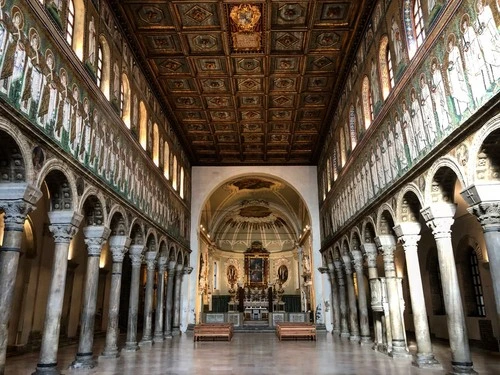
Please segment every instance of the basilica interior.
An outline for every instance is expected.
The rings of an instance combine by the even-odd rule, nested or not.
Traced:
[[[0,0],[0,374],[184,374],[213,373],[272,374],[280,372],[323,374],[499,374],[500,370],[500,0],[322,0],[297,1],[173,0]],[[229,342],[193,342],[193,329],[204,324],[230,324],[236,334]],[[316,341],[278,342],[274,329],[284,323],[309,324],[317,331]]]

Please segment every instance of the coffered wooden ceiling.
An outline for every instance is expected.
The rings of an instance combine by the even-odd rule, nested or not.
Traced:
[[[343,85],[343,80],[372,6],[373,0],[349,1],[345,0],[323,1],[256,1],[246,2],[224,1],[162,1],[110,0],[112,5],[154,89],[163,100],[168,116],[191,157],[193,165],[277,164],[296,165],[315,164]]]

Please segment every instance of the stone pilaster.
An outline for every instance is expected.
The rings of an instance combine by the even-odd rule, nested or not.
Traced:
[[[332,334],[340,334],[341,331],[340,326],[340,315],[339,294],[338,287],[337,283],[335,279],[335,271],[333,262],[328,262],[328,274],[331,285],[332,303],[331,302],[332,308],[332,317],[333,329]]]
[[[334,260],[334,265],[336,273],[339,292],[340,317],[340,337],[349,337],[350,335],[348,325],[348,319],[347,308],[346,293],[344,273],[342,262],[339,258]]]
[[[51,278],[48,295],[39,361],[36,370],[33,374],[41,375],[42,374],[61,374],[57,367],[57,359],[60,328],[60,320],[62,312],[64,293],[66,281],[69,245],[77,231],[83,216],[73,211],[52,211],[48,213],[49,221],[49,230],[52,234],[55,242],[54,257]]]
[[[150,345],[153,343],[152,336],[152,328],[153,306],[154,280],[157,258],[157,253],[152,251],[148,251],[145,255],[146,271],[146,282],[145,295],[144,312],[143,335],[141,342],[140,341],[139,345]]]
[[[395,232],[404,249],[406,258],[406,264],[410,293],[417,346],[417,353],[414,359],[413,364],[418,367],[425,368],[443,368],[434,357],[430,338],[425,301],[422,283],[418,253],[418,242],[420,239],[420,232],[421,228],[419,222],[404,222],[394,227]]]
[[[387,294],[389,305],[392,340],[392,351],[388,354],[394,358],[407,358],[411,357],[407,349],[403,322],[403,318],[401,312],[400,298],[397,278],[394,260],[394,252],[396,248],[396,244],[394,236],[390,235],[381,235],[375,238],[377,246],[383,255],[385,279],[386,279]]]
[[[456,207],[454,204],[438,203],[421,210],[422,215],[427,225],[432,231],[436,242],[442,286],[444,300],[447,317],[447,321],[451,352],[452,356],[452,374],[471,374],[475,373],[472,362],[467,331],[463,309],[462,300],[455,262],[454,253],[451,238],[451,227],[454,222],[454,218]]]
[[[169,261],[168,265],[167,278],[167,288],[166,299],[165,322],[164,326],[165,330],[165,338],[172,338],[173,309],[174,291],[174,278],[176,266],[176,261]]]
[[[496,307],[496,316],[497,324],[500,328],[500,250],[500,220],[500,201],[499,199],[500,183],[490,184],[478,184],[471,186],[464,190],[461,194],[469,205],[468,211],[475,216],[476,216],[483,229],[488,257]]]
[[[4,211],[4,230],[3,243],[0,249],[0,362],[0,375],[4,374],[5,367],[8,333],[8,326],[10,317],[15,284],[24,229],[24,223],[28,215],[35,207],[36,203],[42,194],[39,190],[30,185],[22,183],[18,184],[3,184],[0,187],[0,211]]]
[[[160,257],[158,261],[157,296],[157,302],[155,318],[154,342],[161,342],[165,340],[164,335],[164,308],[165,300],[164,302],[165,273],[167,264],[167,259],[164,257]]]
[[[359,342],[360,340],[358,314],[355,291],[354,286],[353,273],[351,264],[351,260],[349,256],[342,256],[343,260],[346,277],[347,291],[349,310],[349,314],[350,340]]]
[[[105,347],[101,355],[104,358],[116,358],[119,356],[119,352],[117,342],[119,331],[119,321],[120,299],[122,276],[122,269],[124,257],[130,245],[131,239],[126,236],[111,236],[109,239],[109,245],[112,256],[113,263],[112,266],[112,274],[108,315],[108,323],[106,337]]]
[[[138,310],[141,265],[143,258],[144,245],[130,245],[129,253],[131,260],[132,268],[131,283],[129,301],[129,309],[127,331],[127,336],[125,346],[121,351],[130,352],[139,350],[139,347],[137,343],[137,332]]]
[[[102,247],[111,233],[109,228],[102,226],[88,226],[83,228],[84,240],[88,250],[87,267],[85,278],[83,301],[82,311],[80,319],[80,333],[78,349],[75,360],[70,366],[70,368],[77,369],[91,369],[95,367],[96,363],[93,357],[93,350],[94,328],[97,300],[97,294],[99,275],[99,264]]]
[[[357,276],[358,295],[359,315],[360,326],[361,340],[361,345],[371,344],[372,342],[370,334],[370,329],[369,324],[368,313],[367,298],[363,272],[363,256],[360,250],[354,250],[351,252],[352,256],[352,264]]]
[[[173,314],[173,318],[172,335],[180,335],[180,327],[181,293],[181,285],[184,274],[183,269],[183,265],[179,264],[176,266],[175,275],[174,295]]]

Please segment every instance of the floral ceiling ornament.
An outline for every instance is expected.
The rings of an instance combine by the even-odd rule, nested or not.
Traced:
[[[254,5],[246,4],[242,4],[235,6],[231,9],[230,16],[232,20],[237,27],[239,32],[252,32],[255,28],[259,21],[261,17],[261,13],[258,7]]]

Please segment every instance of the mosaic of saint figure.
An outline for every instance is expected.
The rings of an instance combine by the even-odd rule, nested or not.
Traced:
[[[45,128],[52,127],[54,124],[56,112],[58,105],[59,96],[58,87],[59,86],[58,79],[54,74],[54,57],[51,51],[47,50],[45,53],[45,73],[42,78],[42,89],[37,114],[37,121],[39,125]]]
[[[401,170],[405,170],[408,166],[408,162],[406,153],[405,148],[405,143],[404,139],[400,120],[398,115],[396,112],[394,119],[394,138],[396,153],[398,156],[398,160]]]
[[[391,34],[391,38],[393,42],[394,46],[395,56],[395,66],[396,66],[401,63],[401,62],[403,58],[403,47],[400,30],[395,18],[393,17],[392,16]]]
[[[416,145],[417,151],[419,154],[427,145],[427,140],[425,136],[424,125],[424,121],[419,101],[416,95],[416,92],[414,88],[412,88],[410,93],[411,107],[410,116],[411,114],[411,123],[413,127],[414,141]]]
[[[66,132],[69,132],[70,123],[72,107],[72,96],[69,91],[67,79],[67,74],[65,70],[61,69],[59,74],[60,80],[59,95],[56,118],[54,129],[54,135],[56,139],[60,141],[62,137],[62,132],[63,128]]]
[[[437,134],[437,128],[434,114],[434,110],[432,102],[430,90],[427,81],[426,77],[423,72],[420,76],[420,102],[422,114],[424,124],[424,128],[426,138],[429,144],[433,144],[436,138]]]
[[[33,116],[38,106],[43,82],[43,76],[39,52],[40,39],[38,33],[33,29],[30,34],[30,39],[29,58],[27,59],[25,75],[21,98],[21,103],[20,107],[22,111],[30,115],[30,117]]]
[[[20,11],[16,11],[13,16],[12,22],[13,26],[6,43],[5,53],[0,72],[0,90],[7,94],[12,101],[16,103],[20,96],[20,95],[26,60],[26,50],[27,46],[25,40],[24,34],[22,32],[24,21],[23,15]]]
[[[404,154],[397,154],[396,149],[395,139],[393,129],[388,125],[387,140],[387,147],[390,166],[391,176],[391,181],[397,177],[399,170],[398,162],[398,158],[405,158]]]
[[[409,109],[407,105],[405,100],[403,100],[402,105],[402,126],[405,136],[409,150],[410,156],[411,161],[413,161],[417,158],[418,154],[418,150],[416,145],[415,136]]]
[[[91,65],[94,66],[95,64],[96,42],[96,30],[94,21],[94,17],[92,15],[88,28],[88,58]]]
[[[463,69],[462,61],[459,50],[455,42],[455,34],[450,34],[447,44],[448,56],[448,63],[447,68],[450,93],[455,107],[456,114],[461,117],[468,108],[469,98],[467,86]]]
[[[477,27],[479,43],[484,49],[485,55],[484,53],[485,60],[489,68],[490,78],[492,83],[495,83],[498,79],[500,75],[500,42],[496,24],[490,7],[485,0],[477,0],[476,4],[478,28]]]
[[[373,147],[371,150],[370,157],[370,162],[371,178],[373,186],[373,190],[374,194],[377,194],[380,188],[379,182],[379,178],[377,170],[377,158],[376,151]]]
[[[375,63],[373,59],[371,62],[371,76],[370,81],[372,93],[372,102],[374,106],[380,99],[379,87],[379,83],[376,64]]]
[[[445,132],[449,129],[451,121],[450,119],[449,112],[443,79],[441,72],[441,68],[438,63],[437,58],[433,58],[431,62],[431,95],[435,105],[436,113],[439,124],[442,130]]]

